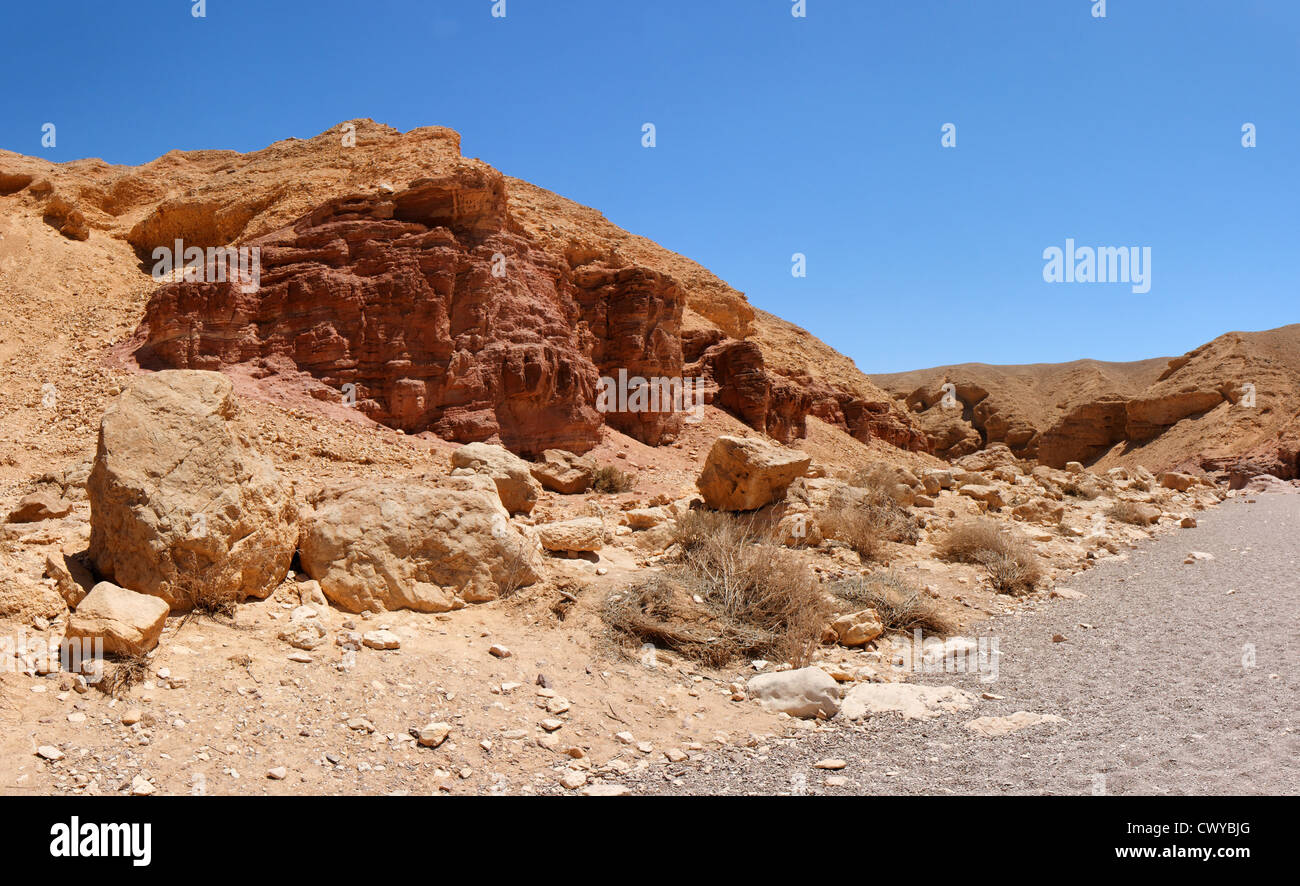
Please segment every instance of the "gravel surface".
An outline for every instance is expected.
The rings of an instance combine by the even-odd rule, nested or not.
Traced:
[[[1200,527],[1163,534],[1062,584],[1088,595],[1082,600],[1052,600],[1038,611],[992,619],[981,626],[979,635],[998,638],[1001,655],[995,683],[960,674],[918,675],[912,682],[955,685],[976,694],[991,693],[1005,698],[978,701],[973,711],[907,722],[893,714],[875,717],[859,726],[828,724],[818,731],[756,749],[730,749],[710,754],[698,764],[654,771],[624,782],[637,793],[700,794],[1189,794],[1298,794],[1300,786],[1300,495],[1260,495],[1254,504],[1238,497],[1198,516]],[[1064,717],[1069,723],[1038,725],[1000,739],[976,736],[962,725],[977,716],[1004,716],[1021,710]],[[834,774],[815,769],[813,763],[828,758],[843,759],[848,767]],[[1209,552],[1216,559],[1183,564],[1190,551]],[[828,774],[848,779],[844,786],[827,786]],[[1253,649],[1254,667],[1243,666]]]

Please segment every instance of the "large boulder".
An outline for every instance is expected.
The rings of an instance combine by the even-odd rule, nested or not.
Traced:
[[[540,461],[530,466],[531,475],[540,482],[544,488],[565,495],[585,493],[591,486],[595,477],[595,465],[590,459],[564,450],[547,449],[543,452]]]
[[[722,436],[715,441],[696,484],[709,508],[734,511],[747,511],[762,507],[782,498],[788,486],[807,471],[811,462],[810,456],[756,439]]]
[[[87,487],[91,506],[90,556],[100,576],[124,588],[160,597],[173,608],[188,609],[202,596],[226,600],[267,596],[286,576],[298,539],[298,519],[291,488],[234,424],[237,408],[230,380],[215,372],[165,371],[140,378],[107,408],[102,421],[96,456]]]
[[[69,619],[65,636],[66,640],[102,641],[104,653],[138,655],[152,650],[157,644],[169,613],[169,605],[157,596],[142,594],[122,588],[108,582],[100,582],[85,596]]]
[[[327,487],[309,498],[309,508],[305,510],[300,557],[304,571],[319,583],[325,595],[339,607],[352,612],[408,609],[424,612],[445,612],[473,602],[484,602],[535,581],[535,545],[511,526],[490,477],[472,475],[446,478],[438,484],[418,479],[358,481]]]
[[[840,692],[838,684],[829,674],[817,667],[808,667],[799,669],[756,675],[747,683],[748,695],[766,710],[785,713],[793,717],[808,718],[818,717],[831,718],[838,712],[840,707]]]
[[[542,490],[541,484],[532,476],[529,463],[511,453],[502,446],[483,443],[470,443],[455,450],[451,455],[451,465],[453,469],[473,472],[490,477],[494,482],[502,505],[512,514],[529,514],[534,508]]]

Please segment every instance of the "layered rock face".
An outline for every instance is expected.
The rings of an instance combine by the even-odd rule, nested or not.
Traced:
[[[304,372],[325,386],[378,422],[414,433],[428,430],[446,439],[469,442],[497,438],[512,451],[531,455],[553,447],[582,453],[597,443],[602,419],[648,444],[670,440],[683,420],[680,412],[599,414],[595,408],[598,379],[624,368],[630,375],[680,377],[682,365],[680,330],[684,299],[675,280],[645,268],[575,267],[536,248],[510,221],[501,175],[483,166],[467,165],[447,175],[420,180],[399,193],[348,196],[330,201],[288,227],[246,245],[260,249],[261,283],[181,281],[163,286],[150,300],[134,343],[136,360],[145,368],[177,367],[207,369],[242,363]]]

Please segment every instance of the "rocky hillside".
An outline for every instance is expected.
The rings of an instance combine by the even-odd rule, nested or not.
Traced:
[[[1180,357],[1117,364],[1086,360],[1068,363],[1013,366],[965,364],[872,377],[874,381],[903,403],[924,431],[935,454],[955,458],[997,442],[1005,443],[1019,456],[1057,467],[1076,460],[1104,468],[1142,464],[1161,469],[1189,469],[1229,473],[1243,479],[1263,472],[1287,479],[1298,476],[1297,456],[1300,451],[1300,324],[1267,331],[1228,333]],[[953,396],[945,401],[945,384]]]
[[[305,140],[289,139],[248,155],[229,151],[174,152],[135,168],[87,160],[60,165],[1,151],[0,307],[26,327],[0,347],[0,358],[28,369],[23,400],[31,402],[45,383],[68,392],[98,370],[87,339],[131,339],[114,353],[118,362],[153,368],[224,368],[248,394],[307,405],[341,403],[345,384],[361,412],[384,425],[455,441],[496,440],[530,455],[555,445],[581,452],[595,446],[604,423],[652,445],[671,441],[680,431],[681,416],[598,412],[594,407],[599,379],[626,368],[630,377],[705,377],[704,396],[777,440],[801,439],[811,414],[856,436],[919,451],[926,443],[904,412],[842,356],[805,332],[753,309],[742,295],[697,264],[610,224],[598,213],[461,156],[459,135],[436,126],[403,133],[362,119]],[[151,275],[155,249],[171,249],[178,240],[188,247],[258,246],[262,251],[264,293],[246,294],[236,282],[204,283],[182,278],[160,289]],[[80,374],[70,379],[56,340],[67,336]]]

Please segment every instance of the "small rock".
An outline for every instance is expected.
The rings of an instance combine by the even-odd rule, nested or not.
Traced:
[[[287,768],[283,766],[280,766],[269,769],[267,773],[267,778],[273,780],[284,780],[287,776]]]
[[[824,759],[819,761],[814,764],[814,768],[821,770],[825,770],[836,771],[845,769],[848,765],[845,760],[832,758],[830,759]]]
[[[400,638],[392,632],[387,630],[379,630],[365,633],[362,639],[363,645],[369,648],[379,650],[394,650],[400,648]]]
[[[503,659],[511,657],[512,653],[507,647],[500,645],[494,645],[489,648],[489,654],[499,659]]]
[[[413,732],[419,744],[424,747],[437,748],[450,736],[451,728],[449,724],[441,722],[436,722],[427,725]]]

